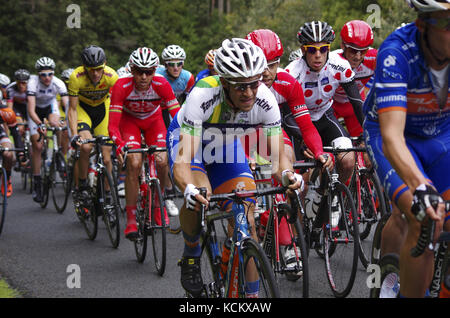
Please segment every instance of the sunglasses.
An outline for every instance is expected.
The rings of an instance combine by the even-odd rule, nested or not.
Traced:
[[[155,68],[149,69],[133,68],[133,69],[137,74],[142,75],[144,74],[148,76],[153,75],[155,72]]]
[[[267,68],[270,68],[274,66],[281,61],[279,60],[281,59],[277,59],[269,63],[267,63]]]
[[[89,71],[96,70],[103,70],[105,68],[105,64],[103,64],[103,65],[95,67],[87,67],[85,68]]]
[[[44,77],[49,77],[54,75],[54,72],[41,72],[40,71],[39,76]]]
[[[183,64],[183,62],[167,62],[166,65],[172,67],[181,67]]]
[[[243,82],[237,82],[226,80],[232,86],[234,90],[242,92],[246,91],[249,88],[253,90],[255,90],[259,87],[261,78],[257,80],[252,82],[247,82],[241,83]]]
[[[359,52],[362,55],[366,54],[368,50],[368,48],[362,49],[358,49],[350,46],[346,44],[345,45],[346,49],[352,54],[355,55]]]
[[[318,51],[320,51],[321,54],[325,54],[325,53],[329,52],[330,48],[330,44],[325,44],[320,46],[310,45],[306,45],[302,46],[306,49],[307,52],[311,54],[315,54]]]
[[[450,18],[431,18],[427,19],[424,19],[425,22],[439,29],[450,31]]]

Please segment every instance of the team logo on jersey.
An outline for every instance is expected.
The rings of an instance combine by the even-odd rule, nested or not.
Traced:
[[[383,64],[386,67],[388,67],[396,65],[396,57],[391,55],[388,56],[388,57],[384,59]]]
[[[305,88],[313,88],[318,87],[318,82],[307,82],[304,84]]]
[[[321,82],[321,85],[324,85],[329,84],[329,80],[328,77],[324,77],[326,78],[322,78],[320,82]]]
[[[203,111],[205,113],[220,97],[220,93],[216,94],[215,94],[212,99],[208,100],[209,101],[203,102],[200,106],[200,107]]]
[[[256,104],[267,112],[268,111],[272,109],[272,108],[269,104],[267,100],[265,100],[257,98],[255,104]]]

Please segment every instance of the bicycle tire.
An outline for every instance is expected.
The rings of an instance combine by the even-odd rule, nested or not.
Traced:
[[[117,193],[113,190],[114,182],[108,170],[104,167],[103,167],[97,178],[97,199],[99,203],[99,207],[103,213],[103,219],[106,226],[109,238],[111,242],[113,248],[117,248],[120,243],[120,228],[119,213],[120,215]],[[106,199],[105,178],[110,186],[111,203],[107,204]]]
[[[374,287],[370,289],[370,298],[379,298],[380,294],[381,287],[383,283],[384,279],[391,273],[395,274],[399,276],[400,271],[399,266],[399,257],[397,254],[393,253],[389,253],[382,256],[379,263],[380,269],[380,280],[379,285],[380,287]]]
[[[98,230],[98,219],[95,204],[91,200],[88,202],[81,203],[79,207],[75,207],[81,211],[78,211],[80,220],[90,240],[95,240]],[[91,194],[90,195],[91,198],[94,198],[93,188],[90,188],[89,190]]]
[[[219,242],[215,233],[215,229],[209,235],[203,230],[200,236],[201,251],[200,262],[202,277],[204,284],[204,298],[224,298],[224,290],[223,281],[221,277],[221,260],[222,262],[221,252],[219,252],[219,246],[222,246],[223,242]],[[214,224],[210,225],[214,229]]]
[[[6,192],[7,186],[7,180],[6,171],[4,167],[1,167],[0,172],[0,181],[2,186],[3,184],[3,188],[4,190],[2,194],[0,191],[0,235],[1,235],[4,225],[6,216],[7,204],[7,190]]]
[[[27,168],[21,168],[21,178],[22,190],[26,190],[28,185],[28,174],[26,170],[25,169]]]
[[[359,234],[358,221],[356,209],[350,192],[347,186],[339,182],[335,184],[335,188],[331,192],[328,197],[328,208],[329,216],[331,218],[333,197],[337,196],[340,207],[340,218],[335,228],[331,226],[332,219],[327,222],[322,233],[324,244],[325,268],[329,284],[335,297],[340,298],[346,297],[350,292],[353,286],[356,275],[358,261],[359,247]],[[335,250],[330,255],[330,249]],[[349,256],[350,252],[351,258]]]
[[[136,218],[138,231],[138,235],[134,243],[136,257],[138,262],[142,264],[145,260],[147,251],[147,244],[148,240],[147,233],[147,225],[149,221],[149,211],[151,203],[150,201],[150,197],[147,190],[144,194],[142,191],[139,192],[138,197],[136,213]],[[140,183],[140,190],[142,186]]]
[[[239,290],[240,295],[245,296],[245,289],[248,271],[256,269],[259,283],[258,298],[280,298],[280,293],[277,285],[272,267],[267,256],[260,245],[251,238],[247,238],[242,242],[241,251],[243,258],[243,262],[238,265],[240,265],[239,276]]]
[[[301,282],[302,290],[302,298],[309,298],[309,269],[308,250],[303,230],[299,220],[297,219],[293,225],[298,235],[294,238],[297,247],[299,247],[300,252],[299,259],[301,262],[302,273],[301,277],[295,276],[291,279],[289,275],[286,276],[288,280],[296,280]]]
[[[50,171],[50,167],[47,167],[44,157],[42,157],[41,170],[41,185],[42,197],[43,201],[40,204],[41,208],[46,208],[48,204],[49,198],[50,186],[51,182],[50,177],[51,172]],[[46,151],[44,148],[42,151]]]
[[[152,246],[155,267],[158,273],[161,277],[164,274],[166,265],[166,231],[165,208],[164,200],[158,179],[153,179],[150,187],[151,191],[150,191],[152,203],[151,208],[151,221],[150,226],[151,230]]]
[[[361,174],[361,194],[362,214],[360,217],[359,224],[363,224],[362,232],[360,226],[360,247],[359,256],[362,264],[366,269],[370,261],[370,250],[371,252],[370,242],[363,242],[370,235],[373,225],[379,222],[383,215],[387,213],[384,198],[384,193],[381,187],[380,182],[376,174],[366,171]]]
[[[52,176],[50,180],[51,180],[50,188],[51,188],[53,204],[58,213],[63,213],[67,205],[69,193],[67,189],[69,187],[68,180],[67,166],[66,162],[62,153],[58,151],[54,154],[50,170]],[[58,165],[59,161],[59,169],[57,169]]]
[[[385,213],[379,221],[375,229],[373,239],[371,251],[371,264],[379,264],[379,263],[381,256],[381,248],[382,232],[385,225],[390,216],[390,213]]]

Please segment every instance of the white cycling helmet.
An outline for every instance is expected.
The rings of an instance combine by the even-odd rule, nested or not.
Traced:
[[[148,68],[157,67],[159,64],[159,59],[157,54],[150,48],[145,47],[141,47],[137,49],[130,55],[129,64],[130,62],[130,67],[134,65],[140,68]]]
[[[63,81],[67,81],[70,77],[70,76],[74,70],[73,68],[67,68],[69,69],[66,69],[61,73],[61,77],[60,77]]]
[[[184,49],[177,45],[169,45],[169,46],[165,48],[162,52],[161,56],[164,61],[169,60],[183,60],[183,62],[186,58],[186,54],[184,50]]]
[[[9,77],[7,75],[3,74],[0,73],[0,86],[7,86],[11,82]]]
[[[303,55],[302,51],[301,49],[297,49],[297,50],[291,52],[289,56],[289,62],[291,62],[297,59],[302,57]]]
[[[450,0],[406,0],[409,5],[414,8],[420,12],[431,12],[436,11],[449,10],[450,8]]]
[[[55,64],[54,60],[48,57],[40,57],[36,62],[35,67],[38,71],[41,70],[46,69],[50,69],[54,70],[55,68]]]
[[[239,38],[234,38],[230,40],[226,39],[222,42],[222,46],[216,51],[214,62],[214,67],[219,76],[226,78],[251,77],[262,74],[267,67],[267,60],[261,48],[257,46],[251,41]]]

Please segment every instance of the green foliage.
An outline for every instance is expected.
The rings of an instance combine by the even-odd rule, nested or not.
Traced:
[[[211,8],[211,0],[77,0],[22,0],[20,1],[2,1],[0,25],[1,60],[0,72],[12,77],[13,72],[19,68],[26,68],[33,72],[35,61],[42,56],[49,56],[55,60],[57,67],[56,71],[59,75],[65,68],[78,66],[80,62],[80,53],[85,46],[93,44],[103,47],[107,56],[107,61],[110,66],[117,69],[126,63],[131,52],[139,46],[149,46],[160,55],[164,47],[171,44],[177,44],[183,47],[187,53],[186,68],[195,74],[205,68],[204,57],[208,50],[219,47],[225,38],[244,37],[250,32],[256,29],[267,28],[276,32],[281,38],[285,51],[282,61],[282,66],[286,64],[290,52],[298,48],[296,36],[299,27],[305,22],[319,19],[329,22],[333,27],[338,37],[332,48],[339,47],[339,32],[344,23],[352,19],[371,20],[375,14],[367,9],[372,5],[378,5],[381,10],[379,15],[381,23],[379,28],[374,28],[375,36],[375,47],[379,46],[384,38],[403,22],[413,21],[415,17],[414,11],[408,8],[403,0],[229,0],[232,12],[223,13]],[[80,7],[80,28],[71,28],[68,22],[72,21],[74,12],[68,9],[72,3]]]

